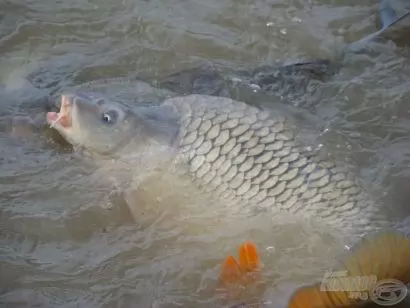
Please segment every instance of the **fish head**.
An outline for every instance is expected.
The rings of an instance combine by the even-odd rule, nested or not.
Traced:
[[[71,144],[75,147],[79,147],[84,148],[91,152],[105,155],[110,154],[119,150],[135,135],[135,131],[137,119],[131,110],[124,105],[107,99],[100,95],[92,93],[68,93],[61,95],[60,108],[60,112],[47,112],[47,123],[55,129]]]

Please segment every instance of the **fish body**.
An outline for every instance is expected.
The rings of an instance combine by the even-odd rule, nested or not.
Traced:
[[[98,155],[125,162],[132,171],[142,164],[138,161],[147,151],[151,153],[157,149],[166,149],[166,153],[158,156],[161,165],[177,165],[180,172],[189,176],[196,185],[207,193],[231,207],[233,211],[249,213],[258,210],[269,211],[272,215],[289,214],[299,217],[317,220],[347,234],[362,234],[386,226],[386,221],[380,217],[380,207],[360,184],[357,178],[333,161],[318,156],[317,152],[304,148],[297,138],[297,125],[291,118],[273,110],[254,107],[228,98],[203,95],[191,95],[166,99],[160,106],[128,108],[124,105],[100,97],[94,98],[88,94],[68,94],[62,96],[62,105],[59,116],[55,113],[48,113],[47,120],[69,142],[87,149]]]
[[[180,116],[179,151],[180,159],[187,163],[191,175],[196,183],[232,204],[242,205],[247,208],[257,208],[268,209],[274,213],[286,212],[297,215],[316,217],[342,229],[360,225],[364,228],[372,225],[371,221],[376,214],[376,206],[351,175],[330,160],[321,160],[314,154],[304,149],[295,139],[295,124],[291,123],[289,118],[230,99],[197,95],[167,99],[164,103],[165,106],[172,106]]]

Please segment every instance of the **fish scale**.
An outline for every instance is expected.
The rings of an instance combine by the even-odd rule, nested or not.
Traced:
[[[172,106],[180,117],[180,144],[188,148],[181,155],[181,159],[187,161],[194,182],[223,199],[227,198],[238,204],[245,206],[252,204],[257,206],[271,208],[275,211],[285,211],[319,218],[333,225],[342,227],[349,226],[356,228],[366,229],[377,216],[378,207],[363,190],[358,183],[352,180],[352,176],[333,162],[321,160],[312,153],[305,150],[295,141],[292,128],[283,117],[231,99],[194,95],[181,98],[171,98],[165,101],[165,105]]]

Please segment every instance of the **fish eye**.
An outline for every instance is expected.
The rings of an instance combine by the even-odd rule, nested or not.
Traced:
[[[101,116],[102,121],[106,124],[113,124],[117,121],[118,115],[118,113],[114,110],[110,110],[103,113],[102,114],[102,118]]]

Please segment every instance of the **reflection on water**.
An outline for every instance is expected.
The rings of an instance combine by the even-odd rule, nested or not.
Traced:
[[[51,105],[46,96],[67,86],[104,77],[137,76],[151,79],[211,61],[229,69],[245,69],[264,64],[287,63],[302,59],[331,59],[344,43],[351,42],[376,29],[376,4],[372,1],[294,1],[290,4],[285,1],[130,1],[10,1],[6,0],[0,3],[0,194],[0,303],[6,307],[22,307],[26,302],[35,307],[208,307],[217,302],[214,294],[220,261],[246,239],[254,241],[261,252],[266,283],[272,286],[264,296],[267,300],[280,302],[296,285],[318,279],[343,249],[342,240],[315,227],[294,221],[275,222],[269,217],[258,216],[244,220],[214,211],[187,189],[184,200],[170,198],[169,192],[180,187],[155,188],[155,196],[148,190],[138,198],[130,199],[113,184],[112,174],[96,173],[95,167],[40,123],[45,107]],[[360,165],[360,173],[385,197],[387,207],[404,218],[409,214],[408,206],[410,114],[408,110],[410,61],[408,45],[385,41],[371,46],[371,52],[347,57],[341,71],[315,93],[293,103],[319,115],[330,129],[325,139],[339,157],[349,157],[348,164]],[[135,103],[156,102],[172,94],[153,90],[141,84]],[[18,122],[13,130],[10,114],[31,117],[34,123]],[[135,221],[125,200],[133,201]],[[33,85],[23,79],[34,73]],[[116,96],[115,87],[106,94]]]

